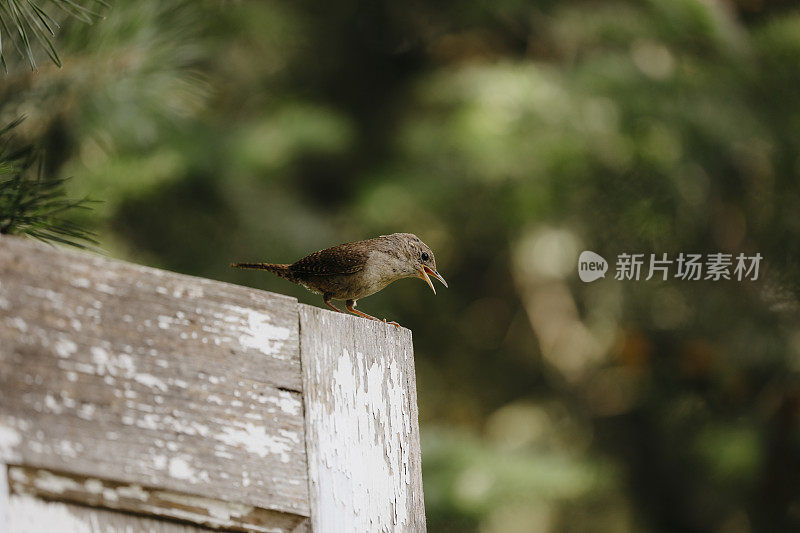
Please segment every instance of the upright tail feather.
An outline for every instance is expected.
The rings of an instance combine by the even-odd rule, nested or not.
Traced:
[[[290,281],[294,281],[294,277],[289,269],[290,265],[286,264],[256,263],[232,263],[230,267],[245,269],[267,270],[281,277]]]

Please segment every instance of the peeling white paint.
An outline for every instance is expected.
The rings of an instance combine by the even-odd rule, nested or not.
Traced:
[[[231,447],[242,447],[249,452],[264,458],[271,454],[280,454],[281,461],[285,463],[289,462],[290,458],[289,454],[293,448],[289,442],[292,439],[284,435],[284,438],[277,437],[271,434],[265,426],[248,422],[238,427],[222,427],[222,434],[217,434],[213,437]]]
[[[160,427],[159,423],[160,417],[154,414],[143,414],[136,422],[137,426],[143,429],[158,430]]]
[[[162,470],[166,468],[167,464],[167,457],[164,455],[154,455],[152,458],[153,467],[158,470]]]
[[[229,521],[233,518],[239,518],[245,516],[254,510],[253,506],[235,503],[230,503],[212,499],[171,492],[164,492],[158,491],[154,494],[162,500],[188,507],[206,510],[210,516],[222,521]]]
[[[89,493],[94,494],[101,494],[103,490],[104,486],[100,480],[96,479],[87,479],[84,483],[84,487]]]
[[[109,355],[107,351],[103,348],[99,347],[92,347],[90,350],[92,357],[93,362],[100,367],[104,367],[107,363],[109,359]]]
[[[187,388],[189,384],[185,380],[170,378],[169,381],[170,384],[180,388]]]
[[[273,325],[270,315],[249,309],[231,305],[223,306],[229,310],[245,316],[247,321],[247,327],[240,328],[242,332],[239,338],[239,344],[246,348],[252,348],[272,357],[283,358],[281,352],[286,340],[290,338],[292,332],[289,328]]]
[[[79,483],[72,479],[62,476],[58,476],[46,471],[41,471],[33,480],[34,486],[41,491],[53,494],[62,494],[67,491],[77,491],[81,490]]]
[[[55,309],[61,309],[63,306],[64,295],[50,289],[34,286],[27,286],[22,290],[30,296],[46,300]]]
[[[4,464],[0,461],[0,531],[5,531],[10,519],[8,505],[9,505],[8,482],[8,470]]]
[[[23,333],[28,332],[28,327],[26,323],[22,318],[18,317],[14,317],[12,318],[7,318],[6,323]]]
[[[122,371],[122,375],[126,377],[130,377],[136,370],[133,357],[129,355],[125,354],[119,354],[117,357],[116,368],[110,367],[110,369],[117,370],[117,369]],[[118,375],[118,373],[110,372],[113,375]]]
[[[154,388],[164,392],[168,391],[168,386],[160,379],[150,374],[139,373],[133,376],[135,381],[150,388]]]
[[[56,402],[54,398],[51,394],[47,394],[44,399],[44,407],[49,411],[54,414],[60,414],[62,411],[61,405]]]
[[[96,410],[96,406],[92,404],[86,403],[81,406],[76,414],[80,418],[86,420],[91,420],[93,417]]]
[[[219,396],[211,394],[213,395],[207,395],[206,400],[207,402],[212,403],[219,405],[223,405],[223,401],[222,400]]]
[[[89,533],[97,530],[87,519],[75,516],[68,507],[62,504],[46,502],[34,497],[25,495],[14,495],[10,497],[7,523],[8,531],[16,533],[40,533],[44,531],[50,531],[64,533]]]
[[[0,308],[8,301],[19,317],[0,317],[0,340],[13,340],[11,359],[14,382],[20,384],[0,423],[0,457],[11,457],[14,464],[46,464],[73,472],[83,494],[94,491],[93,501],[129,500],[116,485],[122,480],[146,487],[192,487],[189,492],[213,496],[220,486],[238,502],[260,498],[272,508],[307,514],[308,507],[301,394],[278,391],[277,386],[299,390],[299,371],[296,302],[229,285],[148,270],[105,259],[99,261],[58,251],[59,269],[46,269],[52,252],[23,246],[18,254],[12,244],[0,251],[1,266],[16,269],[23,282],[1,285]],[[26,431],[17,419],[9,423],[11,413],[26,417],[31,427]],[[42,483],[55,491],[57,482],[46,478]],[[259,405],[256,398],[271,397]]]
[[[19,460],[19,455],[17,447],[22,443],[22,435],[15,429],[4,425],[0,425],[0,460],[9,462]],[[0,463],[0,469],[2,466]]]
[[[73,341],[66,339],[60,339],[55,343],[54,348],[56,354],[60,357],[65,358],[69,357],[77,351],[77,345]]]
[[[173,426],[179,431],[192,435],[198,435],[202,437],[208,436],[210,432],[209,426],[202,424],[198,422],[191,422],[188,424],[181,420],[177,422],[173,422]]]
[[[118,294],[117,290],[113,287],[107,284],[99,282],[95,284],[94,288],[99,291],[110,295],[114,295]]]
[[[332,470],[321,471],[320,485],[330,487],[355,485],[369,488],[357,498],[343,494],[334,495],[335,489],[322,496],[321,504],[341,508],[342,503],[356,515],[375,515],[374,508],[389,505],[395,507],[391,513],[382,512],[378,515],[386,521],[390,516],[407,517],[406,500],[401,497],[389,502],[388,496],[406,495],[407,471],[401,467],[408,462],[407,451],[401,443],[409,425],[402,421],[405,403],[405,387],[397,381],[396,362],[379,360],[364,368],[364,354],[358,353],[353,357],[345,350],[331,379],[334,384],[333,410],[326,415],[329,420],[350,420],[348,424],[336,424],[336,430],[330,431],[332,424],[322,428],[320,450],[326,463],[347,465],[347,471],[339,472]],[[385,521],[379,528],[403,525]],[[371,441],[376,436],[384,446],[375,446]]]
[[[67,440],[56,441],[52,447],[54,452],[61,456],[68,458],[76,458],[83,449],[83,445],[79,443],[75,443],[71,441]]]
[[[98,375],[110,377],[112,376],[117,377],[130,378],[135,374],[136,370],[134,359],[132,356],[124,353],[114,355],[108,352],[105,348],[98,346],[93,346],[90,350],[92,356],[92,360],[95,366],[90,373]],[[113,378],[106,381],[109,385],[113,384]]]
[[[383,345],[381,339],[371,353],[351,352],[347,348],[334,349],[336,342],[319,341],[309,369],[304,358],[304,371],[314,378],[313,382],[306,381],[306,430],[309,438],[309,475],[311,482],[313,527],[340,531],[403,531],[413,529],[417,524],[412,522],[415,510],[414,491],[418,489],[416,505],[421,505],[421,485],[416,485],[409,468],[413,447],[408,443],[417,438],[412,418],[407,377],[401,369],[397,357],[411,357],[400,349]],[[308,391],[317,391],[309,398]]]
[[[70,282],[71,285],[75,287],[82,288],[88,288],[92,285],[89,279],[80,277],[81,278],[73,278]]]
[[[299,395],[294,395],[286,391],[278,390],[278,398],[271,396],[266,397],[269,401],[275,404],[284,412],[291,415],[300,415],[302,412],[302,404]]]
[[[136,484],[125,486],[120,486],[116,488],[116,492],[120,497],[125,498],[138,500],[143,502],[148,500],[148,494],[140,485]]]
[[[195,471],[186,460],[180,457],[172,457],[169,462],[169,474],[172,478],[187,480],[194,480]]]

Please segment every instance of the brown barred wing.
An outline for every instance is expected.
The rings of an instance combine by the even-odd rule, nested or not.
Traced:
[[[348,243],[316,252],[305,257],[290,265],[289,270],[298,275],[313,275],[320,276],[350,274],[363,270],[368,257],[368,251],[358,243]]]

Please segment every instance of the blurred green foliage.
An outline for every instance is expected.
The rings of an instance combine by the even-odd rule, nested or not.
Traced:
[[[93,238],[93,233],[70,220],[70,214],[79,209],[88,209],[92,202],[87,199],[68,199],[65,188],[66,178],[50,178],[42,175],[42,158],[32,145],[14,146],[13,131],[23,120],[18,119],[0,129],[0,234],[26,235],[45,242],[54,242],[82,248],[92,244],[99,244]]]
[[[450,288],[433,297],[423,283],[405,280],[360,303],[367,312],[396,319],[414,331],[422,425],[428,522],[431,531],[786,531],[800,529],[800,325],[797,300],[800,284],[800,12],[789,1],[717,2],[699,0],[386,3],[326,2],[189,2],[145,0],[114,5],[94,26],[68,22],[57,42],[65,67],[44,67],[35,75],[13,60],[0,85],[0,120],[28,114],[21,133],[46,147],[48,171],[72,177],[73,193],[105,200],[81,221],[98,230],[103,246],[116,256],[174,270],[286,293],[315,304],[318,298],[277,278],[227,269],[232,260],[292,261],[317,248],[394,231],[414,231],[433,248]],[[759,252],[765,259],[757,282],[601,281],[583,285],[576,276],[577,254],[585,248],[612,260],[618,253]]]

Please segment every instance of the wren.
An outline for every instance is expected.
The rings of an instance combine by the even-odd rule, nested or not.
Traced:
[[[408,233],[396,233],[366,240],[342,244],[313,253],[291,264],[255,263],[232,263],[232,267],[247,269],[267,270],[285,279],[301,285],[314,292],[322,295],[324,303],[336,311],[345,313],[333,304],[331,300],[344,300],[349,311],[364,318],[375,320],[380,320],[356,309],[357,300],[378,292],[391,283],[402,278],[415,277],[423,279],[436,294],[430,275],[447,286],[445,279],[437,272],[434,255],[430,248],[415,235]],[[399,323],[382,321],[399,327]]]

